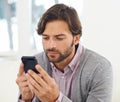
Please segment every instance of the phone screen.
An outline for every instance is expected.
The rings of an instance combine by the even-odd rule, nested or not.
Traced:
[[[21,59],[24,65],[24,69],[26,74],[29,69],[30,69],[34,71],[36,73],[40,73],[36,70],[35,65],[39,64],[38,63],[35,57],[36,56],[22,56]]]

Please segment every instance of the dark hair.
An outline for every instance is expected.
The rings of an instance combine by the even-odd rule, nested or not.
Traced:
[[[82,35],[82,28],[81,23],[79,19],[78,15],[75,9],[71,7],[66,6],[68,5],[62,4],[55,4],[55,5],[48,9],[43,15],[38,24],[38,26],[37,31],[40,36],[43,32],[44,32],[46,24],[51,21],[58,20],[64,20],[68,25],[69,29],[71,32],[73,36],[79,34],[80,34],[81,37]]]

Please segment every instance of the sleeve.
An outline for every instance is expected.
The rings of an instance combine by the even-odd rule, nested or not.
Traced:
[[[58,102],[72,102],[68,97],[64,96],[62,92],[60,92],[60,94],[57,100],[55,101]]]
[[[68,98],[69,97],[64,96],[63,97],[62,102],[71,102],[73,101]]]
[[[112,88],[113,76],[111,64],[99,64],[96,69],[92,75],[91,79],[90,86],[88,94],[86,101],[87,102],[111,102],[112,100]]]
[[[25,102],[25,101],[21,99],[21,94],[18,99],[18,102]],[[31,101],[31,102],[35,102],[36,98],[35,95],[32,100]]]
[[[58,102],[62,102],[63,96],[63,95],[60,91],[60,94],[57,100],[55,101]]]

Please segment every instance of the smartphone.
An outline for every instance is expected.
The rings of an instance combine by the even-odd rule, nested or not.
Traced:
[[[39,72],[36,70],[35,65],[39,64],[38,63],[35,57],[36,56],[22,56],[21,59],[24,65],[24,69],[26,74],[29,69],[30,69],[34,71],[34,72],[38,74]]]

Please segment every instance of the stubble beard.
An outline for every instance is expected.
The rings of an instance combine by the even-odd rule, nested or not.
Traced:
[[[73,40],[71,44],[70,47],[68,47],[62,54],[60,51],[53,48],[51,49],[44,50],[50,62],[54,63],[58,63],[62,61],[71,55],[71,54],[73,50]],[[48,57],[48,52],[51,51],[56,52],[59,56],[56,60],[56,56],[51,56],[53,55],[49,56]]]

